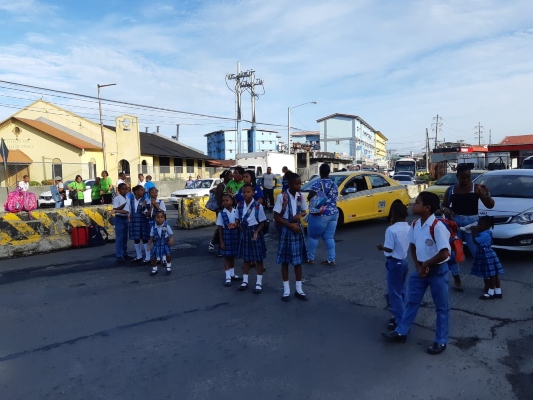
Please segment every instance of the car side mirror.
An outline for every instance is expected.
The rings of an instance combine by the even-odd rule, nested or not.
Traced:
[[[355,192],[357,191],[356,188],[352,187],[351,187],[347,188],[346,187],[345,194],[357,193]]]

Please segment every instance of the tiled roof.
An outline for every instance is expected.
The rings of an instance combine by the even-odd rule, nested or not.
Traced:
[[[302,131],[300,132],[296,132],[291,134],[291,136],[303,136],[314,135],[318,135],[321,133],[318,131]]]
[[[101,150],[101,147],[95,145],[79,138],[73,136],[41,121],[27,119],[21,118],[13,117],[14,120],[21,122],[34,128],[40,131],[56,138],[62,141],[80,149],[91,150]]]
[[[214,131],[203,135],[204,137],[221,132],[236,132],[236,129],[219,129],[221,130]],[[278,131],[263,129],[256,128],[256,131],[259,132],[263,132],[278,133]],[[243,131],[245,132],[251,129],[249,128],[242,128],[241,126],[241,135]]]
[[[199,151],[188,146],[184,145],[177,141],[156,133],[152,133],[140,132],[140,142],[141,154],[146,155],[168,157],[195,159],[200,159],[204,160],[211,159],[211,157],[207,156]]]
[[[498,144],[503,145],[516,145],[529,144],[533,144],[533,135],[521,135],[517,136],[507,136]]]
[[[11,164],[15,163],[22,164],[30,164],[33,162],[25,153],[20,150],[9,150],[9,152],[7,158],[7,164]],[[0,162],[3,162],[3,158],[1,154],[0,155]]]
[[[230,167],[236,164],[235,160],[208,160],[207,162],[208,166],[215,167]]]

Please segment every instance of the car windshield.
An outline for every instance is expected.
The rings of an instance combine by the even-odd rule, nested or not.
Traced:
[[[475,180],[475,183],[486,185],[492,197],[521,198],[528,198],[533,199],[533,176],[527,175],[482,175]]]
[[[329,178],[338,186],[339,186],[351,175],[330,175]],[[309,192],[311,187],[316,181],[320,179],[318,176],[316,176],[302,186],[301,191],[304,192]]]
[[[187,189],[192,189],[207,188],[211,188],[212,181],[210,180],[199,180],[195,181],[188,186],[187,185]]]
[[[451,173],[445,175],[438,180],[437,181],[435,184],[436,185],[447,185],[445,186],[454,185],[458,183],[458,181],[455,173]]]
[[[395,175],[394,178],[395,180],[400,181],[410,181],[412,180],[410,176],[406,175]]]

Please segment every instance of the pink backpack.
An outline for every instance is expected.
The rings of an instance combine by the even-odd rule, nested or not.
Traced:
[[[37,209],[38,205],[37,197],[35,193],[31,192],[23,192],[24,200],[23,207],[24,211],[31,211]]]
[[[24,193],[21,189],[16,189],[8,194],[7,200],[4,205],[5,212],[18,212],[24,210],[24,198],[25,200]]]

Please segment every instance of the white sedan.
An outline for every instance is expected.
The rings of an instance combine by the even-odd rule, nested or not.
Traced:
[[[51,208],[55,207],[55,203],[50,190],[45,192],[41,193],[38,199],[38,204],[39,208]],[[92,200],[91,197],[91,190],[94,183],[94,179],[90,179],[84,181],[86,185],[86,189],[84,192],[84,201],[86,204],[90,204]],[[71,180],[64,183],[66,198],[64,202],[65,207],[71,206],[73,200],[69,198],[69,191],[67,188],[70,183],[75,181]]]
[[[211,178],[208,178],[195,181],[191,184],[185,189],[179,190],[172,193],[169,198],[169,203],[173,205],[177,209],[179,208],[178,203],[178,199],[187,198],[191,198],[205,196],[209,196],[210,190],[216,188],[221,181],[220,179]]]
[[[493,216],[495,225],[493,231],[493,248],[517,251],[533,251],[533,170],[521,169],[490,171],[475,179],[475,183],[486,185],[495,203],[494,209],[488,209],[479,203],[479,216],[487,215]]]
[[[412,176],[404,174],[395,174],[392,178],[400,184],[403,184],[406,188],[408,185],[412,185],[416,184],[416,182],[413,178]]]

